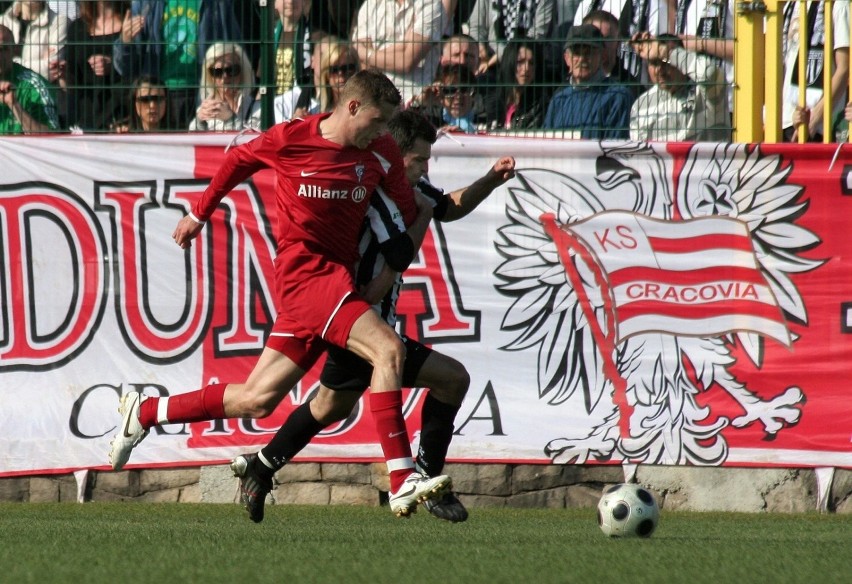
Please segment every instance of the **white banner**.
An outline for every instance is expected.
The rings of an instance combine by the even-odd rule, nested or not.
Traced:
[[[472,387],[458,417],[449,460],[474,462],[609,463],[852,467],[852,407],[831,372],[852,362],[843,315],[842,265],[852,257],[842,213],[841,173],[796,172],[792,151],[779,146],[771,153],[742,145],[659,145],[454,136],[435,145],[429,179],[448,192],[482,176],[500,155],[516,156],[519,175],[462,221],[434,226],[409,272],[400,308],[402,330],[467,365]],[[261,350],[273,312],[271,295],[275,221],[271,172],[263,171],[228,196],[191,252],[178,251],[170,237],[175,224],[206,185],[233,136],[88,136],[0,138],[0,265],[0,450],[0,477],[107,467],[108,444],[119,420],[116,410],[121,393],[139,390],[151,395],[174,395],[218,381],[243,381]],[[289,413],[316,388],[313,371],[269,419],[222,421],[157,428],[135,451],[127,468],[219,463],[265,444]],[[360,407],[349,420],[327,430],[303,452],[302,460],[381,460],[368,408]],[[612,247],[612,258],[580,253],[545,226],[545,214],[564,236],[592,251],[596,230],[641,224],[651,245],[631,256]],[[423,390],[406,391],[409,422],[415,442]],[[658,270],[679,272],[661,293],[658,275],[644,269]],[[632,281],[660,298],[630,299]],[[681,255],[675,268],[663,264],[665,253]],[[685,228],[695,237],[664,244]],[[736,243],[706,245],[727,232]],[[613,336],[619,318],[626,329]]]

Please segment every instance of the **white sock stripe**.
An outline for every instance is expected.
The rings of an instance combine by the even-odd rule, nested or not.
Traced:
[[[396,459],[392,459],[387,461],[388,472],[410,469],[414,469],[414,461],[410,458],[400,458]]]
[[[168,424],[169,422],[167,415],[169,397],[160,397],[157,406],[157,424]]]
[[[257,455],[259,459],[263,464],[269,468],[274,470],[274,468],[273,464],[269,462],[263,454],[262,451],[258,451]]]

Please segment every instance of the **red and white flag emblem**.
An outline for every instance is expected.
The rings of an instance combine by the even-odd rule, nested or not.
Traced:
[[[640,333],[659,332],[690,336],[713,336],[740,331],[758,332],[789,346],[791,338],[778,303],[759,268],[746,223],[733,218],[717,216],[674,222],[658,220],[628,212],[612,211],[600,213],[582,221],[561,227],[569,236],[564,242],[584,260],[598,275],[605,301],[613,318],[615,343]]]

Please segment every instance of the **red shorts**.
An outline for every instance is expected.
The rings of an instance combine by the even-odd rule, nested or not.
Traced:
[[[326,342],[345,348],[352,326],[359,317],[371,308],[356,292],[350,269],[317,254],[309,253],[300,245],[294,245],[275,258],[275,273],[277,293],[277,317],[266,345],[284,354],[305,370],[310,369],[326,349]]]

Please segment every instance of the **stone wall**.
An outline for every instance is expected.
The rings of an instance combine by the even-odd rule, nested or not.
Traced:
[[[640,466],[636,469],[635,480],[653,490],[664,508],[696,511],[803,512],[819,509],[839,513],[852,513],[852,471],[839,469],[835,472],[831,486],[822,502],[814,469],[756,469]],[[0,501],[35,502],[79,501],[197,502],[230,503],[236,501],[237,482],[226,465],[184,469],[81,473],[81,485],[73,475],[20,477],[0,479]],[[624,481],[623,469],[615,466],[503,465],[448,464],[444,471],[453,477],[455,490],[468,507],[594,507],[604,485]],[[388,482],[384,464],[293,463],[276,474],[275,504],[350,505],[380,505],[386,498]]]

